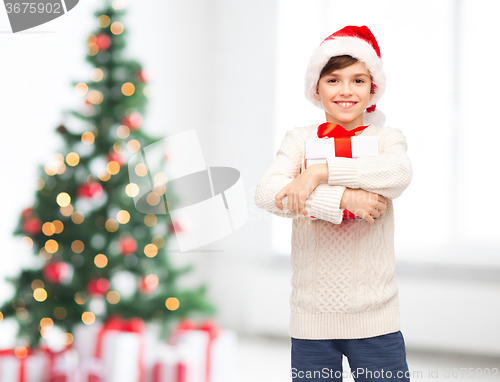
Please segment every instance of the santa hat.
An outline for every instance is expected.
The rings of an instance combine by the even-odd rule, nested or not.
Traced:
[[[385,120],[384,114],[378,110],[375,110],[376,104],[380,99],[385,91],[386,85],[386,79],[381,58],[379,46],[374,36],[368,27],[346,26],[328,37],[314,50],[308,65],[305,77],[305,95],[308,100],[321,109],[325,110],[321,101],[315,98],[316,88],[321,71],[328,62],[331,57],[345,55],[349,55],[362,62],[369,71],[373,79],[372,84],[374,91],[373,95],[364,114],[363,124],[371,123],[383,127]]]

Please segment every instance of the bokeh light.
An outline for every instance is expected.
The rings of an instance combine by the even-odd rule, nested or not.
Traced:
[[[56,307],[54,310],[54,315],[57,319],[62,320],[66,318],[67,316],[67,312],[65,308],[63,307]]]
[[[47,252],[53,254],[58,251],[59,246],[57,242],[55,240],[51,239],[46,241],[44,247]]]
[[[134,183],[131,183],[126,186],[125,191],[128,197],[134,197],[138,195],[140,190],[138,185]]]
[[[88,88],[87,84],[83,83],[78,83],[75,87],[75,91],[77,95],[82,96],[86,95],[88,91]]]
[[[90,325],[94,323],[95,321],[95,316],[92,312],[88,312],[88,311],[83,313],[81,318],[83,323],[87,325]]]
[[[91,132],[85,132],[84,134],[83,132],[81,139],[84,144],[89,145],[93,144],[95,137],[93,133]]]
[[[105,268],[108,263],[108,258],[103,254],[99,254],[95,256],[94,261],[95,265],[99,268]]]
[[[110,29],[113,34],[118,35],[122,33],[124,29],[124,27],[122,23],[117,21],[113,23],[112,22]]]
[[[57,195],[56,200],[57,204],[61,207],[65,207],[69,205],[71,202],[71,198],[69,194],[65,192],[62,192]]]
[[[171,298],[167,298],[165,304],[167,309],[168,309],[172,311],[179,309],[180,303],[178,299],[174,297],[169,297]]]
[[[45,301],[47,298],[47,293],[45,289],[41,288],[36,288],[33,293],[33,296],[36,301],[41,302]]]
[[[122,93],[126,96],[131,96],[135,91],[135,87],[132,83],[128,82],[127,82],[123,84],[121,88]]]
[[[98,17],[97,22],[100,28],[105,28],[109,26],[110,24],[110,20],[109,16],[105,15],[102,15]]]
[[[127,224],[130,220],[130,214],[129,212],[125,210],[122,210],[117,213],[117,221],[121,224]]]
[[[115,232],[118,230],[119,226],[119,224],[117,220],[111,218],[106,221],[105,226],[106,230],[107,230],[110,232]]]
[[[120,300],[120,296],[118,292],[114,291],[109,291],[111,292],[108,292],[106,297],[107,301],[111,304],[117,304]]]
[[[82,253],[85,247],[84,243],[80,240],[74,240],[71,245],[71,249],[76,253]]]
[[[80,158],[78,154],[74,152],[71,152],[67,154],[66,159],[66,163],[70,166],[75,166],[79,164]]]
[[[84,222],[85,217],[83,213],[79,211],[73,211],[71,215],[71,220],[76,224],[80,224]]]
[[[134,139],[132,140],[130,140],[127,144],[127,150],[132,153],[135,153],[140,150],[141,147],[140,142]]]
[[[144,252],[146,256],[151,258],[156,256],[158,253],[158,248],[153,244],[147,244],[144,249]]]

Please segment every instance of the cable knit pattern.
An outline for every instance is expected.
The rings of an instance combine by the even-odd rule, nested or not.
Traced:
[[[394,240],[394,214],[392,200],[400,196],[410,183],[412,176],[412,166],[407,154],[406,140],[400,129],[370,125],[359,134],[363,136],[378,136],[380,153],[377,157],[355,158],[327,157],[329,175],[327,183],[320,183],[306,201],[307,217],[287,210],[287,197],[283,198],[283,211],[276,207],[275,195],[304,170],[305,139],[315,138],[319,123],[306,127],[299,127],[287,132],[274,161],[257,185],[254,201],[258,207],[278,216],[292,218],[292,245],[291,262],[293,273],[291,281],[292,291],[290,298],[291,313],[289,331],[291,337],[303,339],[343,339],[372,337],[400,330],[398,287],[393,274],[395,265]],[[340,202],[346,187],[363,189],[386,197],[387,208],[373,225],[361,219],[342,220],[343,211],[340,207]],[[319,220],[310,220],[313,215]]]

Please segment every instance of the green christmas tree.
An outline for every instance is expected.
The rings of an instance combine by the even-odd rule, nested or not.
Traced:
[[[56,130],[63,138],[65,147],[56,155],[57,161],[41,166],[34,205],[23,211],[14,234],[32,246],[37,265],[22,270],[19,276],[8,280],[15,286],[15,296],[0,309],[4,317],[15,317],[20,327],[19,335],[28,345],[37,346],[41,337],[56,325],[63,330],[67,343],[71,342],[73,326],[80,323],[91,324],[96,320],[104,320],[114,313],[124,317],[141,317],[147,322],[158,322],[165,328],[183,317],[212,316],[216,309],[207,300],[204,284],[192,290],[179,289],[179,278],[192,270],[192,265],[177,269],[171,264],[167,251],[167,241],[174,227],[169,215],[164,213],[140,213],[135,207],[133,198],[138,186],[131,183],[127,169],[127,160],[138,151],[162,138],[155,138],[146,134],[142,125],[142,116],[146,107],[148,87],[144,70],[138,62],[124,58],[127,31],[122,21],[126,11],[107,1],[103,10],[96,13],[98,28],[87,40],[87,61],[93,66],[88,82],[74,82],[75,90],[86,99],[81,112],[67,111],[85,126],[85,131],[73,132],[69,126],[61,125]],[[155,197],[167,206],[165,193],[158,192],[166,187],[155,187]],[[156,211],[162,211],[160,202]]]

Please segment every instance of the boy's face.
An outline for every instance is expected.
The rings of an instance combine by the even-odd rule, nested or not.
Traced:
[[[363,113],[367,106],[373,95],[370,94],[371,86],[370,74],[363,63],[359,62],[345,68],[335,70],[322,77],[318,82],[317,91],[315,98],[321,101],[326,111],[326,121],[342,125],[347,131],[353,129],[363,124]]]

